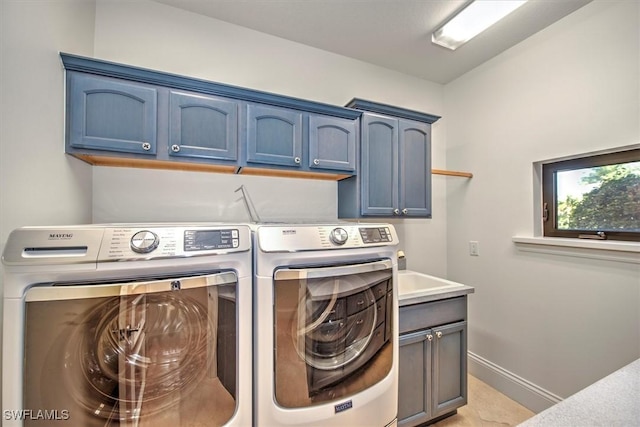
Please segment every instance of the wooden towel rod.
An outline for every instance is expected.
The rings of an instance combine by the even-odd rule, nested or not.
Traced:
[[[432,174],[443,175],[460,177],[471,178],[473,177],[473,174],[468,172],[453,171],[434,169],[432,169]]]

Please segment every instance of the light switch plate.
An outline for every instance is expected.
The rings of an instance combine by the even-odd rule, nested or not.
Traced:
[[[469,255],[474,256],[479,256],[479,242],[477,241],[469,241]]]

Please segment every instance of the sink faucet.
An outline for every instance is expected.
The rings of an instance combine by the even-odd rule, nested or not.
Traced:
[[[401,250],[400,249],[397,253],[398,261],[398,269],[401,270],[406,270],[406,258],[404,252]]]

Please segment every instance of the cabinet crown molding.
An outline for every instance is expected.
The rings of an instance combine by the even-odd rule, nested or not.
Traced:
[[[405,119],[413,120],[430,124],[434,123],[442,117],[440,116],[434,115],[399,107],[389,105],[366,100],[357,98],[353,98],[345,107],[392,116]]]
[[[255,102],[281,107],[322,114],[349,119],[358,119],[363,112],[354,109],[327,104],[255,90],[184,76],[128,65],[60,52],[60,56],[65,70],[76,71],[108,77],[124,79],[138,82],[213,95],[222,96],[246,101]]]

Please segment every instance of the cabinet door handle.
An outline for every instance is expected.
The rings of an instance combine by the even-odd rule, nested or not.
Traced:
[[[295,156],[294,161],[296,164],[300,164],[301,160],[301,158],[300,157],[296,157]]]
[[[319,165],[320,163],[319,159],[314,159],[313,162],[314,165]]]
[[[400,214],[400,210],[398,209],[394,209],[393,213],[395,214],[393,215],[398,215]]]
[[[438,331],[437,333],[436,331],[436,335],[439,340],[442,336],[442,332]]]
[[[426,336],[426,338],[428,341],[432,341],[433,339],[433,335],[429,334]]]
[[[175,144],[171,146],[171,150],[176,153],[180,151],[180,146],[176,144]]]
[[[408,213],[408,209],[404,208],[403,210],[402,208],[402,214],[407,215]]]
[[[142,149],[146,151],[149,151],[151,148],[151,144],[148,142],[143,142],[142,145]]]

